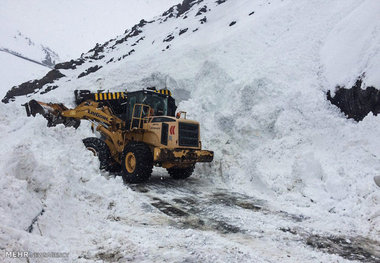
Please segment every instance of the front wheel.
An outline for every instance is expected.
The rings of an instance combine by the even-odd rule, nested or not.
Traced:
[[[110,172],[116,172],[120,171],[120,165],[113,160],[111,156],[110,151],[106,143],[102,140],[98,138],[94,137],[91,137],[83,139],[83,142],[86,148],[94,154],[94,156],[97,156],[99,160],[100,164],[100,169],[103,169]]]
[[[196,165],[191,165],[190,167],[182,168],[178,168],[174,167],[172,168],[168,168],[167,170],[170,176],[174,179],[185,179],[191,176],[194,170],[194,166]]]
[[[152,172],[153,166],[153,157],[151,152],[149,148],[146,144],[142,143],[129,143],[125,148],[123,152],[122,161],[121,166],[122,164],[122,175],[124,183],[138,183],[146,181],[150,178]]]

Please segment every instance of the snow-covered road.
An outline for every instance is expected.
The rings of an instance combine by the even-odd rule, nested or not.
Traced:
[[[380,243],[358,236],[346,236],[342,233],[324,233],[317,229],[309,229],[308,220],[313,220],[305,215],[288,213],[285,206],[283,210],[277,210],[264,200],[251,196],[231,191],[225,188],[216,188],[207,181],[192,178],[184,181],[177,181],[158,173],[148,183],[129,186],[134,190],[148,197],[151,205],[169,217],[169,225],[181,229],[189,229],[197,231],[209,231],[214,233],[224,240],[234,243],[236,247],[245,247],[261,254],[263,258],[270,258],[269,255],[277,257],[281,261],[300,262],[305,259],[309,260],[312,258],[303,258],[307,255],[326,253],[338,255],[349,260],[356,260],[364,262],[378,262],[380,258]],[[277,251],[277,256],[273,255],[273,251]]]

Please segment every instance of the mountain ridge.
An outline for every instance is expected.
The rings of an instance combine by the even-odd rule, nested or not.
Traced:
[[[102,65],[92,65],[92,62],[103,60],[109,51],[120,47],[120,45],[138,36],[143,32],[143,28],[147,25],[155,22],[159,24],[165,23],[171,18],[178,18],[182,16],[184,20],[187,18],[186,14],[194,8],[202,3],[204,0],[184,0],[182,3],[172,6],[159,17],[150,21],[142,20],[131,28],[126,30],[124,35],[111,39],[102,44],[97,44],[91,49],[87,53],[83,53],[80,58],[56,64],[53,70],[55,72],[62,70],[77,69],[77,67],[88,62],[89,66],[77,75],[79,79],[87,75],[95,72],[103,67]],[[22,96],[38,92],[45,87],[44,86],[38,85],[32,88],[34,84],[30,83],[38,83],[38,80],[23,83],[10,89],[2,100],[3,103],[7,103],[15,100],[17,96]],[[107,65],[112,62],[115,63],[122,60],[136,52],[136,46],[146,38],[142,36],[135,40],[134,43],[130,43],[127,52],[119,56],[114,56],[104,61]],[[53,89],[52,88],[54,81],[59,79],[65,75],[64,71],[59,74],[50,73],[49,76],[56,75],[55,79],[48,78],[53,82],[45,83],[46,87],[42,92],[46,93]],[[161,51],[163,52],[170,48],[170,43],[175,37],[170,33],[161,41],[168,44]],[[203,13],[207,12],[207,6],[201,6],[196,12],[195,16],[198,16]],[[187,32],[188,28],[179,30],[177,37],[183,35]],[[214,1],[215,7],[228,1]],[[199,20],[201,25],[205,23],[203,18]],[[193,33],[199,29],[195,28]]]

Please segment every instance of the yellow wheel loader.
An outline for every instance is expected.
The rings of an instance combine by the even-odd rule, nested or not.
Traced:
[[[92,93],[87,90],[78,90],[74,92],[77,106],[73,109],[69,109],[62,104],[46,103],[32,100],[24,105],[28,116],[42,114],[48,121],[48,127],[60,124],[77,128],[82,120],[88,120],[92,122],[92,129],[97,131],[100,136],[83,139],[85,147],[97,156],[100,162],[100,168],[113,172],[120,172],[125,183],[136,183],[148,180],[152,172],[153,165],[166,168],[170,176],[176,179],[184,179],[192,175],[196,162],[212,162],[214,152],[201,149],[200,133],[199,123],[195,121],[186,119],[186,112],[176,112],[176,106],[169,90],[158,90],[151,88],[133,92],[102,92]]]

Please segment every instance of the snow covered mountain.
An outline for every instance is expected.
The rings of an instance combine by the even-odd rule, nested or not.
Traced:
[[[26,81],[43,77],[56,63],[72,59],[87,51],[97,42],[101,43],[116,35],[122,34],[125,29],[133,25],[143,17],[150,18],[165,10],[180,0],[115,0],[110,4],[97,0],[84,0],[80,2],[73,0],[62,2],[41,0],[37,2],[25,0],[13,1],[3,0],[0,4],[0,50],[0,96],[3,97],[9,88]],[[66,15],[70,13],[70,20]]]
[[[11,87],[28,80],[41,77],[54,67],[55,63],[60,61],[58,54],[42,44],[38,44],[32,41],[29,37],[25,36],[19,31],[14,31],[3,26],[0,30],[1,41],[0,42],[0,56],[1,60],[0,75],[0,94],[4,96],[9,89]]]
[[[100,260],[108,261],[249,262],[343,262],[351,260],[377,261],[380,257],[380,192],[372,178],[380,172],[379,120],[371,114],[358,123],[348,118],[326,99],[327,92],[335,93],[337,86],[351,88],[360,76],[365,86],[380,88],[378,74],[380,50],[379,25],[380,2],[373,0],[322,1],[258,0],[186,0],[149,21],[142,20],[123,34],[95,47],[77,59],[58,64],[42,79],[22,84],[9,91],[0,106],[4,115],[0,120],[2,149],[0,153],[2,176],[0,182],[2,192],[0,245],[5,250],[25,250],[38,251],[46,247],[51,251],[70,251],[69,260],[81,262]],[[43,118],[27,119],[20,104],[32,98],[48,102],[62,102],[69,107],[74,105],[73,90],[79,89],[120,91],[125,89],[132,91],[148,86],[167,87],[179,101],[179,110],[187,110],[189,118],[201,121],[202,146],[215,151],[215,161],[210,165],[198,165],[194,179],[181,183],[159,180],[167,175],[161,170],[154,171],[151,185],[124,187],[120,178],[100,177],[96,160],[83,148],[81,139],[92,135],[86,123],[77,130],[58,127],[48,129]]]
[[[30,38],[25,36],[19,31],[15,34],[9,34],[8,37],[4,37],[5,32],[1,32],[3,36],[2,41],[0,48],[0,51],[2,51],[15,56],[26,60],[49,68],[53,68],[57,61],[59,63],[59,57],[57,53],[53,51],[48,47],[46,47],[40,44],[36,45]]]

